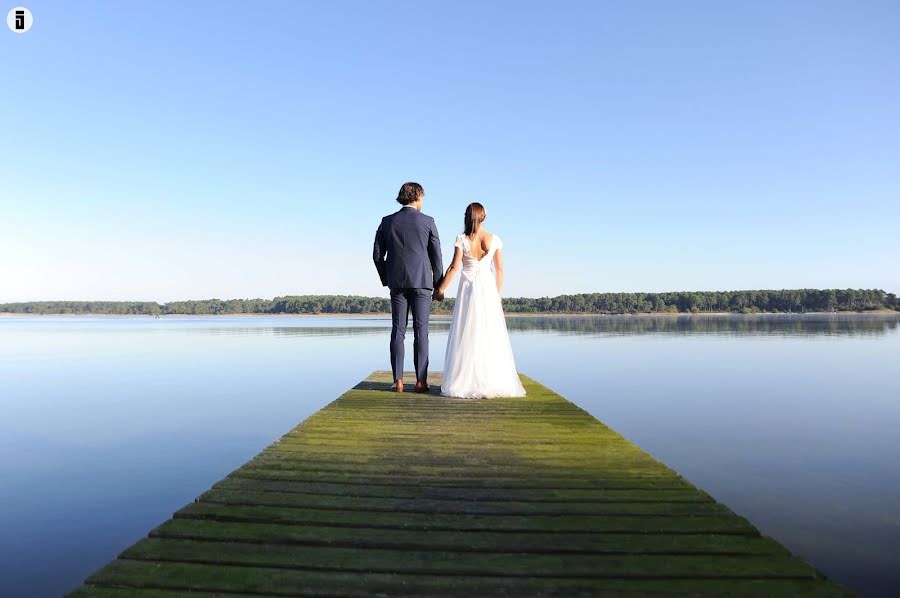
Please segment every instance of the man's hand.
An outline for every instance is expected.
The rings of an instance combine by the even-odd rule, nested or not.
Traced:
[[[439,302],[444,300],[444,295],[440,290],[436,288],[433,293],[433,297],[432,297],[434,301],[439,301]]]

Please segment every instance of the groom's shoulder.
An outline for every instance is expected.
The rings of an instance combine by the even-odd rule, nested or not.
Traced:
[[[389,223],[395,219],[400,213],[399,211],[397,212],[393,212],[384,216],[383,215],[382,222],[385,223]]]
[[[409,210],[407,211],[402,211],[394,214],[403,214],[408,219],[407,222],[411,221],[417,223],[417,225],[421,225],[423,223],[427,223],[430,225],[434,225],[434,218],[420,211],[416,210]]]
[[[387,215],[382,218],[382,223],[390,223],[396,220],[397,226],[408,226],[413,223],[417,226],[427,225],[433,227],[435,226],[434,218],[417,210],[401,210]]]

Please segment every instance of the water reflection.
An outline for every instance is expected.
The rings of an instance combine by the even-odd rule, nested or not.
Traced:
[[[755,315],[724,314],[720,315],[637,316],[625,315],[594,316],[534,317],[511,316],[506,319],[510,331],[525,332],[541,332],[550,334],[606,336],[641,335],[713,335],[736,336],[759,335],[790,336],[846,335],[855,336],[878,336],[897,330],[900,314],[771,314]]]
[[[898,329],[900,314],[763,314],[759,315],[718,314],[714,315],[671,315],[661,316],[639,315],[541,316],[507,316],[507,327],[513,333],[542,333],[554,335],[623,336],[646,335],[764,336],[880,336]],[[241,325],[189,327],[183,330],[189,334],[233,335],[326,336],[380,335],[392,327],[388,317],[352,318],[352,325],[348,325],[346,320],[331,318],[312,319],[303,325],[287,324],[273,327],[269,318],[253,326]],[[433,331],[445,332],[449,329],[450,319],[446,316],[432,316],[429,328]]]
[[[217,328],[200,328],[187,330],[186,334],[190,335],[235,336],[260,335],[312,337],[340,337],[363,336],[378,336],[391,329],[390,322],[383,326],[351,327],[337,327],[339,326],[317,328],[297,327],[239,327]]]
[[[508,329],[516,333],[541,333],[553,335],[582,335],[602,337],[649,335],[764,336],[798,337],[811,336],[882,336],[899,328],[900,314],[880,314],[767,314],[751,315],[729,314],[701,315],[636,315],[536,316],[511,315],[506,317]],[[383,334],[391,328],[390,318],[383,316],[359,317],[194,317],[168,316],[159,320],[144,318],[139,330],[167,334],[211,336],[259,335],[270,336],[330,337],[375,336]],[[132,318],[131,329],[122,328],[122,318],[95,318],[91,326],[84,327],[68,318],[41,317],[46,323],[64,321],[69,332],[134,332]],[[446,332],[450,324],[449,316],[433,315],[430,322],[430,331]]]
[[[186,330],[186,334],[215,335],[263,335],[309,337],[340,337],[363,336],[377,336],[382,335],[391,330],[391,321],[387,318],[362,320],[355,326],[337,325],[332,325],[330,320],[321,321],[318,326],[240,326],[193,328]],[[429,331],[446,331],[449,327],[449,320],[432,319],[429,324]]]

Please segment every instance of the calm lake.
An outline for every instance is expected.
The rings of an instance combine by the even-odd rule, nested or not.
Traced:
[[[388,318],[23,316],[0,319],[0,596],[56,596],[70,590],[129,545],[315,411],[377,369],[388,369]],[[824,315],[523,317],[508,319],[518,369],[580,405],[839,582],[865,596],[900,596],[900,315]],[[431,336],[431,370],[442,370],[448,321],[434,321]],[[412,370],[410,329],[407,353]]]

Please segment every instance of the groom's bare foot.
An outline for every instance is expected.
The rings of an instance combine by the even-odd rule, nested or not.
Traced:
[[[415,392],[420,393],[427,393],[430,389],[426,382],[421,380],[416,382],[415,388]]]
[[[401,380],[396,380],[392,386],[391,387],[391,391],[397,392],[401,393],[404,392],[404,388],[403,381]]]

